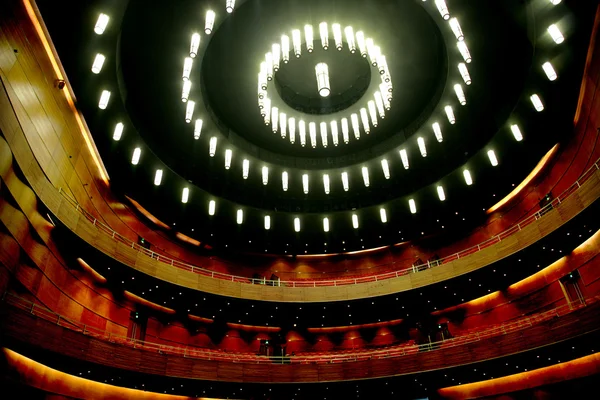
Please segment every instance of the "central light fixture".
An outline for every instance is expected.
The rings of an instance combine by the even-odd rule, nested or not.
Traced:
[[[315,68],[318,90],[320,97],[326,97],[330,95],[331,91],[330,87],[329,74],[328,67],[326,63],[320,63],[316,64]]]

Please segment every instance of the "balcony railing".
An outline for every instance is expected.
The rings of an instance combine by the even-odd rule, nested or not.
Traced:
[[[451,347],[460,346],[496,336],[504,335],[522,330],[548,320],[566,315],[576,310],[598,301],[600,296],[575,301],[537,314],[516,319],[509,322],[441,341],[417,345],[411,345],[401,344],[373,350],[356,350],[345,353],[332,351],[329,355],[324,353],[312,355],[306,354],[291,356],[265,356],[248,353],[231,353],[196,347],[167,345],[134,339],[112,333],[68,318],[23,298],[11,292],[5,292],[2,298],[3,302],[9,306],[26,311],[38,317],[67,329],[105,341],[146,351],[154,351],[163,354],[179,355],[183,357],[213,361],[221,361],[251,363],[278,363],[307,364],[348,362],[375,359],[395,358],[426,351],[434,351]]]
[[[202,267],[193,265],[150,250],[123,236],[96,218],[77,203],[78,202],[60,188],[58,190],[71,206],[75,208],[101,232],[151,258],[174,267],[213,278],[249,284],[258,283],[271,286],[304,287],[339,286],[357,284],[384,280],[418,272],[469,256],[504,240],[533,222],[544,217],[550,210],[560,207],[562,202],[580,188],[600,167],[600,158],[596,163],[581,175],[573,184],[540,210],[524,218],[509,228],[478,244],[437,260],[405,268],[379,274],[349,278],[302,280],[278,280],[256,279],[213,271]],[[380,265],[375,267],[385,266],[393,268],[395,262]]]

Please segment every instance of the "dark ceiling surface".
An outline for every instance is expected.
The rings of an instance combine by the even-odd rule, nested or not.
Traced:
[[[552,146],[570,134],[593,18],[594,2],[563,1],[558,7],[538,1],[477,2],[456,0],[450,4],[450,13],[459,19],[474,59],[469,68],[474,84],[465,87],[468,105],[459,107],[451,85],[462,82],[455,66],[460,60],[452,33],[431,2],[404,0],[370,2],[346,1],[238,1],[233,14],[225,14],[223,1],[123,1],[97,0],[68,6],[74,24],[64,25],[64,14],[54,1],[38,0],[38,4],[111,179],[113,191],[133,197],[158,218],[186,234],[225,251],[316,253],[359,250],[446,232],[454,236],[473,227],[485,217],[484,211],[513,189]],[[315,27],[321,20],[338,19],[376,36],[387,56],[396,90],[388,117],[365,138],[335,147],[311,149],[289,144],[262,124],[256,105],[256,76],[260,58],[279,35],[310,20]],[[185,105],[181,101],[181,69],[192,32],[203,30],[204,12],[210,7],[218,13],[214,33],[202,36],[201,49],[192,78],[201,81],[191,92],[206,123],[201,140],[193,140],[193,126],[184,122]],[[308,78],[315,71],[310,56],[319,56],[318,51],[289,62],[290,71],[281,68],[283,82],[305,94],[310,91],[294,70]],[[361,74],[360,60],[347,53],[332,63],[332,74],[339,70],[341,88],[353,84],[352,74]],[[545,31],[548,25],[559,21],[568,39],[561,45],[553,44]],[[92,28],[99,12],[107,12],[112,18],[105,35],[95,35]],[[107,55],[105,69],[97,76],[89,71],[96,51]],[[550,59],[559,73],[559,80],[548,83],[540,65]],[[105,88],[113,92],[108,110],[97,110],[98,93]],[[533,112],[528,96],[540,92],[547,109],[542,113]],[[457,118],[457,125],[449,125],[442,110],[445,104],[453,105]],[[115,122],[125,122],[125,134],[119,143],[111,140]],[[431,131],[431,122],[440,121],[444,135],[444,143],[437,143]],[[526,139],[516,143],[510,133],[509,124],[519,123]],[[216,157],[208,157],[208,139],[213,135],[219,138]],[[419,156],[415,136],[426,137],[427,158]],[[407,148],[411,168],[405,171],[398,155],[399,148]],[[501,165],[492,169],[486,155],[487,149],[495,149]],[[390,161],[391,179],[384,179],[379,161],[384,157]],[[131,166],[131,154],[135,146],[143,148],[140,165]],[[250,177],[242,180],[241,158],[251,159]],[[224,148],[234,149],[231,170],[224,168]],[[323,173],[331,174],[331,194],[324,194],[321,177]],[[162,186],[152,185],[155,168],[165,169]],[[461,169],[468,168],[474,176],[474,186],[465,186]],[[339,172],[348,171],[351,190],[343,192]],[[301,173],[311,176],[310,194],[302,193]],[[290,173],[290,190],[281,191],[281,171]],[[360,167],[369,166],[371,186],[363,185]],[[419,211],[415,216],[408,212],[407,198],[416,198]],[[260,167],[270,166],[269,185],[262,185]],[[192,190],[188,204],[181,204],[181,190],[186,185]],[[387,207],[389,223],[384,225],[379,220],[379,206]],[[435,184],[444,185],[447,201],[438,201]],[[217,215],[207,216],[208,200],[217,200]],[[352,230],[350,212],[359,213],[360,229]],[[244,225],[235,225],[236,209],[245,209]],[[263,230],[263,215],[272,214],[272,231]],[[331,233],[322,232],[322,216],[330,217]],[[302,218],[302,233],[293,232],[293,217]],[[345,70],[342,65],[357,62]]]

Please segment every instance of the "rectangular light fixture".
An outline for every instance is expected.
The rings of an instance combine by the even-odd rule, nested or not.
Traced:
[[[324,232],[329,232],[330,228],[329,223],[329,219],[326,217],[324,217],[323,220],[323,228]]]
[[[340,24],[336,23],[335,22],[332,26],[333,35],[335,43],[336,49],[341,51],[343,46],[342,37],[342,33]]]
[[[302,177],[302,181],[304,195],[309,193],[309,178],[307,174],[303,174]]]
[[[181,98],[183,103],[188,102],[191,89],[192,84],[193,83],[189,80],[183,82],[182,93]]]
[[[445,201],[446,197],[445,194],[443,187],[440,185],[438,185],[437,188],[437,193],[440,200],[441,201]]]
[[[348,119],[346,118],[342,118],[341,123],[342,134],[344,143],[347,144],[349,143],[349,128]]]
[[[278,71],[280,67],[281,55],[281,47],[279,43],[275,43],[273,44],[272,45],[273,65],[273,67],[274,71]]]
[[[210,200],[208,210],[209,216],[214,216],[215,214],[216,208],[216,204],[215,200]]]
[[[364,33],[361,31],[357,31],[356,34],[356,42],[360,53],[362,57],[366,57],[367,55],[367,49],[365,41]]]
[[[270,230],[271,226],[271,217],[269,215],[265,215],[264,218],[264,229],[266,230]]]
[[[290,143],[293,144],[295,143],[296,133],[296,122],[294,117],[292,117],[288,119],[288,127]]]
[[[531,101],[534,107],[537,112],[540,112],[544,110],[544,106],[541,99],[538,94],[533,94],[530,98]]]
[[[435,3],[438,10],[440,14],[444,20],[448,20],[450,16],[448,8],[445,1],[443,0],[435,0]]]
[[[271,125],[272,131],[273,133],[277,133],[279,121],[279,111],[278,107],[271,107]]]
[[[313,50],[314,42],[313,29],[312,25],[308,24],[304,26],[305,40],[306,44],[307,52],[311,53]]]
[[[188,187],[184,187],[182,191],[182,195],[181,202],[185,204],[188,202],[189,198],[189,189]]]
[[[325,194],[329,194],[330,192],[330,179],[328,174],[324,174],[323,177],[323,181]]]
[[[274,67],[273,60],[273,56],[272,52],[268,52],[265,54],[266,72],[267,76],[267,80],[270,81],[273,79]]]
[[[95,57],[91,69],[94,74],[99,74],[101,71],[105,60],[105,56],[102,54],[98,53]]]
[[[385,118],[385,110],[384,103],[382,95],[380,91],[375,91],[374,96],[376,107],[378,111],[380,119],[381,118]]]
[[[558,78],[557,74],[552,65],[550,62],[545,62],[542,66],[543,69],[547,77],[550,81],[554,81]]]
[[[198,119],[195,121],[194,134],[194,139],[198,140],[200,138],[202,130],[203,125],[203,121],[202,119]]]
[[[216,153],[217,143],[217,137],[214,137],[214,136],[210,138],[209,143],[209,155],[210,157],[214,157]]]
[[[243,179],[248,179],[249,173],[249,160],[247,159],[243,159],[242,167],[242,171]]]
[[[522,134],[518,125],[514,124],[512,125],[511,126],[511,131],[516,141],[522,141],[523,139],[523,138]]]
[[[351,122],[353,130],[356,140],[359,140],[360,138],[360,128],[358,116],[356,113],[352,113],[351,116]]]
[[[296,58],[299,58],[301,54],[301,34],[300,30],[296,29],[292,30],[292,42],[294,53]]]
[[[381,162],[382,169],[385,179],[390,179],[390,172],[389,165],[387,159],[382,159]]]
[[[367,104],[369,113],[373,127],[378,127],[377,111],[376,107],[375,102],[374,100],[369,100]]]
[[[498,160],[495,154],[494,150],[489,150],[487,153],[489,159],[492,166],[494,166],[494,167],[498,165]]]
[[[234,9],[235,5],[235,0],[226,0],[226,12],[228,13],[232,13]]]
[[[109,16],[103,13],[100,13],[94,28],[94,32],[99,35],[103,34],[107,26],[110,19]]]
[[[225,169],[228,170],[230,169],[232,160],[232,150],[230,149],[226,149],[225,152]]]
[[[409,168],[409,162],[407,154],[407,152],[405,149],[401,149],[399,153],[403,164],[404,168],[408,170]]]
[[[316,148],[317,143],[316,132],[316,125],[314,122],[310,122],[309,125],[309,134],[312,148]]]
[[[436,122],[432,124],[432,128],[435,136],[438,142],[443,142],[443,137],[440,124],[437,122]]]
[[[99,104],[98,102],[98,107],[103,110],[106,109],[109,101],[110,100],[111,92],[107,90],[103,90],[100,97]]]
[[[459,84],[455,84],[454,86],[454,90],[458,100],[460,104],[464,106],[465,105],[467,104],[466,97],[463,90],[461,85]]]
[[[288,190],[288,173],[285,171],[283,171],[282,174],[282,188],[284,192]]]
[[[282,112],[281,112],[279,116],[280,128],[280,134],[282,138],[285,138],[287,134],[287,118],[286,113]]]
[[[215,12],[212,10],[207,10],[205,18],[205,30],[204,30],[207,35],[211,34],[214,26],[215,18]]]
[[[447,117],[450,124],[455,124],[456,121],[453,109],[450,105],[446,105],[444,109]]]
[[[302,147],[305,147],[306,143],[306,126],[304,121],[302,120],[300,120],[298,124],[299,131],[300,141]]]
[[[369,134],[370,132],[369,118],[368,117],[367,111],[364,107],[360,109],[360,114],[363,126],[363,128],[366,134]]]
[[[352,26],[346,26],[344,29],[345,36],[346,38],[346,42],[348,45],[350,51],[353,55],[356,51],[356,46],[354,32]]]
[[[324,50],[327,50],[329,46],[328,27],[327,22],[321,22],[319,25],[319,30],[321,41],[322,46]]]
[[[359,227],[359,222],[357,214],[352,214],[352,224],[354,229],[358,229]]]
[[[186,123],[190,123],[193,117],[195,106],[195,102],[191,100],[188,100],[186,104],[185,121]]]
[[[190,76],[193,64],[193,59],[190,57],[186,57],[184,60],[182,79],[185,81],[190,79]]]
[[[267,166],[263,166],[262,169],[262,181],[263,185],[267,185],[268,184],[269,170]]]
[[[466,85],[471,85],[472,81],[467,67],[465,63],[459,63],[458,66],[459,71]]]
[[[412,214],[416,214],[417,210],[415,200],[413,199],[409,199],[409,207],[410,211]]]
[[[466,184],[469,186],[473,184],[472,176],[471,175],[469,170],[465,169],[463,172],[463,176]]]
[[[564,42],[564,37],[562,33],[556,24],[553,24],[548,27],[548,32],[556,44],[560,44]]]
[[[417,143],[422,157],[426,157],[427,156],[427,152],[425,142],[423,137],[418,137],[417,139]]]
[[[449,24],[454,34],[458,41],[463,41],[464,39],[464,35],[462,31],[461,27],[457,19],[458,18],[453,18],[449,20]]]
[[[141,149],[138,147],[136,147],[133,152],[131,161],[132,165],[138,165],[141,155]]]
[[[191,38],[190,45],[190,52],[189,54],[191,58],[195,58],[197,55],[200,43],[201,38],[199,34],[198,33],[194,33]]]
[[[120,122],[116,124],[113,134],[113,140],[118,141],[121,139],[124,129],[124,124]]]
[[[238,209],[236,215],[236,221],[238,225],[241,225],[243,222],[243,211],[242,209]]]
[[[365,165],[363,168],[362,166],[362,174],[363,180],[365,187],[369,187],[370,186],[369,173],[368,169]]]
[[[294,220],[294,228],[295,232],[300,232],[300,219],[297,217],[295,217]]]
[[[335,120],[334,120],[330,122],[330,127],[333,145],[336,146],[338,146],[339,142],[339,138],[337,121]]]
[[[155,173],[154,184],[156,186],[160,186],[160,185],[162,181],[163,174],[163,170],[161,169],[157,169]]]
[[[386,209],[384,208],[380,208],[380,218],[382,223],[387,223],[387,216]]]
[[[349,183],[348,176],[347,172],[342,172],[341,177],[342,182],[344,191],[348,191],[349,189]]]
[[[469,50],[467,46],[465,41],[460,41],[457,43],[457,47],[461,55],[466,63],[468,64],[472,62],[472,58]]]
[[[327,127],[327,123],[325,122],[321,122],[320,125],[320,133],[323,147],[326,148],[327,148],[328,144]]]
[[[282,59],[284,63],[288,63],[289,61],[290,44],[289,37],[286,35],[282,35],[281,40],[281,47]]]

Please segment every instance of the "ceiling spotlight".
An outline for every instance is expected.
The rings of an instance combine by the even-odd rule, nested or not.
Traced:
[[[287,117],[285,113],[281,112],[279,116],[280,128],[280,134],[282,138],[285,138],[287,134],[287,124],[286,126],[287,121]]]
[[[271,119],[271,100],[267,97],[265,97],[263,101],[263,108],[261,111],[261,115],[263,115],[264,121],[266,126],[270,125]]]
[[[352,27],[347,25],[344,29],[346,40],[350,51],[353,55],[356,51],[356,48],[354,32]]]
[[[155,173],[154,184],[156,186],[160,186],[161,182],[162,182],[163,170],[161,169],[157,169]]]
[[[374,97],[377,110],[379,114],[379,117],[383,119],[385,118],[385,109],[383,99],[380,91],[376,91],[374,94]]]
[[[374,42],[372,38],[367,38],[365,42],[366,50],[367,53],[372,65],[375,66],[377,65],[377,55],[375,51],[375,46]]]
[[[103,90],[100,97],[99,104],[98,102],[98,107],[103,110],[106,109],[109,101],[110,100],[111,92],[107,90]]]
[[[194,33],[191,38],[190,49],[190,50],[189,54],[191,58],[195,58],[197,55],[200,43],[200,36],[198,33]]]
[[[370,186],[369,173],[368,169],[365,165],[363,168],[362,166],[362,174],[365,187],[369,187]]]
[[[387,223],[387,216],[386,209],[384,208],[380,208],[380,218],[382,223]]]
[[[352,113],[351,116],[351,122],[353,130],[356,140],[359,140],[360,138],[360,128],[358,116],[356,113]]]
[[[530,96],[530,99],[536,111],[540,112],[544,110],[544,106],[541,99],[538,94],[532,94],[534,95]]]
[[[441,128],[439,123],[437,122],[435,122],[432,126],[434,134],[437,140],[437,141],[441,143],[443,140],[443,138]]]
[[[494,167],[498,165],[498,160],[493,150],[489,150],[487,153],[489,159],[492,166],[494,166]]]
[[[342,172],[341,177],[342,182],[344,191],[346,191],[346,193],[349,189],[349,183],[348,176],[347,172]]]
[[[192,84],[190,80],[187,80],[183,82],[182,95],[182,102],[187,102],[189,98],[190,93]]]
[[[301,34],[300,30],[296,29],[295,28],[292,32],[292,41],[294,52],[296,58],[299,58],[301,54]]]
[[[236,221],[238,225],[241,225],[243,222],[243,211],[242,209],[238,209],[236,215]]]
[[[464,39],[464,35],[462,31],[461,27],[457,19],[458,18],[451,18],[449,22],[451,28],[458,41],[463,41]]]
[[[522,141],[523,139],[523,138],[522,134],[518,125],[514,124],[512,125],[511,126],[511,131],[516,141]]]
[[[470,52],[465,42],[461,41],[457,43],[458,50],[467,64],[472,62],[472,58]]]
[[[447,116],[448,120],[450,124],[455,124],[456,121],[454,113],[452,108],[450,105],[446,105],[444,109]]]
[[[188,101],[187,102],[185,116],[185,121],[186,123],[190,123],[193,117],[194,110],[195,106],[195,102],[190,100]]]
[[[230,149],[226,149],[225,152],[225,169],[228,170],[230,169],[232,160],[232,150]]]
[[[216,152],[217,142],[217,137],[214,137],[214,136],[210,138],[209,143],[209,155],[210,157],[214,157]]]
[[[278,107],[271,107],[271,128],[273,133],[277,133],[278,125],[279,114],[279,110]]]
[[[352,224],[354,229],[358,229],[359,227],[359,222],[357,214],[352,214],[351,220],[352,218]]]
[[[304,26],[305,40],[306,44],[307,52],[311,53],[313,50],[314,41],[313,32],[313,26],[308,24]]]
[[[264,218],[264,229],[266,230],[270,230],[271,226],[271,217],[269,215],[265,215]]]
[[[272,52],[267,52],[265,55],[266,71],[267,77],[267,81],[272,81],[273,77],[274,68],[273,61],[273,56]]]
[[[183,69],[182,78],[184,81],[189,80],[192,68],[193,63],[193,59],[190,57],[186,57],[184,60],[184,64]]]
[[[550,0],[550,1],[553,5],[557,5],[557,4],[561,3],[561,0]]]
[[[312,148],[316,148],[317,144],[316,131],[316,125],[314,122],[310,122],[309,125],[309,134]]]
[[[329,194],[330,192],[330,179],[328,174],[324,174],[323,177],[323,181],[325,194]]]
[[[226,0],[226,12],[228,13],[232,13],[234,9],[235,5],[235,0]]]
[[[375,103],[373,100],[369,100],[367,104],[369,113],[373,127],[377,127],[378,126],[377,115],[377,111]]]
[[[554,81],[558,78],[557,74],[552,65],[550,62],[545,62],[542,66],[543,69],[547,77],[550,81]]]
[[[440,14],[444,20],[448,20],[450,17],[449,11],[447,6],[444,0],[435,0],[435,3],[437,7]]]
[[[367,112],[367,111],[364,107],[360,109],[360,114],[363,126],[363,128],[366,134],[369,134],[370,132],[369,120]]]
[[[422,157],[426,157],[427,155],[426,146],[423,137],[418,137],[417,140],[418,146]]]
[[[185,204],[186,203],[188,202],[189,198],[189,189],[188,187],[184,187],[182,191],[182,193],[181,202]]]
[[[262,169],[262,181],[263,185],[267,185],[268,183],[269,170],[267,166],[263,166]]]
[[[214,26],[215,18],[215,12],[211,10],[207,10],[205,20],[205,28],[204,30],[207,35],[211,34]]]
[[[562,33],[556,24],[553,24],[548,27],[548,32],[554,41],[555,43],[560,44],[564,42],[564,37]]]
[[[113,140],[118,141],[121,139],[124,129],[124,124],[120,122],[116,124],[113,134]]]
[[[281,46],[282,58],[283,62],[287,64],[289,61],[290,43],[289,38],[288,36],[284,34],[281,38]]]
[[[335,22],[332,26],[333,35],[335,43],[336,49],[339,51],[341,51],[343,47],[342,37],[342,33],[340,24],[336,23]]]
[[[318,92],[321,97],[325,97],[329,96],[331,91],[330,88],[329,74],[328,67],[326,63],[318,63],[315,67],[316,76],[318,89]]]
[[[299,131],[300,141],[302,147],[305,147],[306,143],[306,126],[304,121],[302,120],[300,120],[298,124]]]
[[[279,43],[273,43],[272,47],[273,67],[274,71],[278,71],[280,66],[281,52],[281,47]]]
[[[99,35],[103,34],[106,28],[109,21],[109,16],[103,13],[100,13],[94,28],[94,32]]]
[[[327,130],[327,126],[326,122],[321,122],[320,125],[320,133],[323,147],[327,149],[328,143]]]
[[[203,121],[202,119],[198,119],[195,121],[194,134],[194,139],[198,140],[200,138],[202,130],[203,125]],[[191,115],[190,118],[191,120]]]
[[[459,71],[466,85],[471,85],[472,81],[469,72],[465,63],[459,63],[458,66]]]
[[[332,143],[333,141],[334,146],[338,146],[339,142],[338,131],[337,121],[335,120],[334,120],[330,122],[330,126],[332,138]]]
[[[209,203],[208,212],[209,216],[214,216],[215,214],[216,208],[216,204],[215,200],[210,200]]]
[[[389,165],[387,159],[382,159],[381,162],[382,169],[385,179],[390,179],[390,172]]]
[[[330,229],[329,224],[329,219],[326,217],[324,217],[323,220],[323,228],[324,232],[329,232]]]
[[[285,193],[288,189],[288,173],[285,171],[283,171],[282,174],[282,188]]]
[[[307,174],[303,174],[302,177],[303,190],[304,194],[308,194],[309,192],[309,178]]]
[[[300,219],[297,217],[295,217],[294,220],[294,228],[295,232],[300,232]]]
[[[324,50],[328,50],[329,45],[328,28],[327,22],[321,22],[319,25],[319,29],[321,41],[322,46]]]
[[[461,85],[459,84],[455,84],[454,86],[454,90],[458,100],[461,105],[466,105],[467,101],[466,102],[466,97],[463,90]]]
[[[367,49],[365,41],[364,33],[361,31],[357,31],[356,34],[356,42],[360,53],[363,58],[367,57]]]
[[[105,56],[99,53],[95,56],[91,69],[94,74],[98,74],[100,73],[103,66],[105,60]]]
[[[401,149],[399,153],[401,158],[401,160],[405,169],[408,170],[409,168],[409,162],[407,154],[407,152],[405,149]]]
[[[463,176],[466,184],[469,186],[473,184],[472,176],[471,175],[469,170],[465,169],[463,172]]]
[[[132,165],[138,165],[141,155],[141,149],[138,147],[136,147],[133,152],[131,162]]]
[[[412,214],[416,214],[417,210],[415,200],[413,199],[409,199],[409,207],[410,211]]]
[[[346,118],[342,118],[341,122],[341,126],[343,138],[344,143],[347,144],[349,143],[349,130],[348,119]]]
[[[248,159],[244,159],[242,165],[242,171],[243,179],[248,179],[249,173],[249,161]]]
[[[443,187],[440,185],[438,185],[437,188],[438,198],[439,196],[440,201],[445,201],[446,197],[445,198],[445,193]]]
[[[296,135],[295,136],[296,131],[295,118],[292,117],[288,119],[288,126],[290,143],[293,144],[295,143],[295,139]]]

